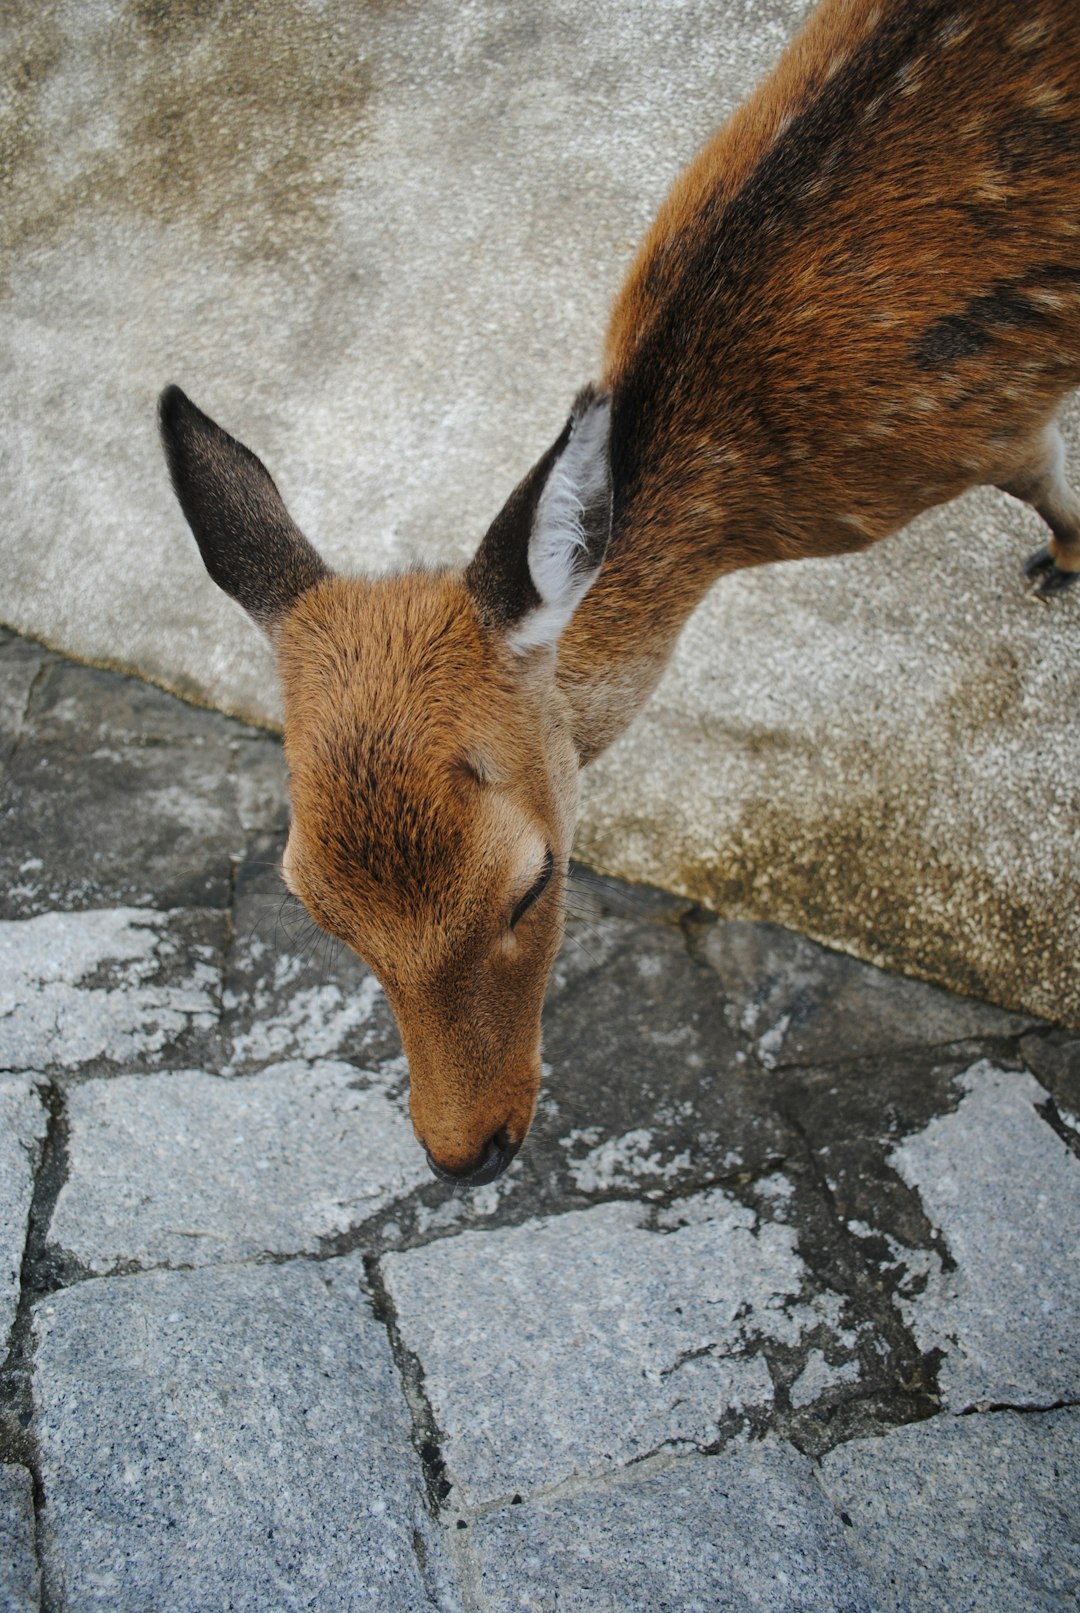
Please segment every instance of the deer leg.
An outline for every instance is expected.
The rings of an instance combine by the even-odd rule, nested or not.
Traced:
[[[1025,575],[1039,580],[1035,593],[1044,599],[1071,586],[1080,574],[1080,501],[1065,477],[1065,445],[1058,426],[1049,425],[1040,440],[1041,456],[1006,482],[999,484],[1001,490],[1028,503],[1049,527],[1051,535],[1046,546],[1035,552],[1024,565]]]

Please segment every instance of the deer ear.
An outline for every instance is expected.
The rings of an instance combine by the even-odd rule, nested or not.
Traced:
[[[609,399],[588,388],[576,399],[570,419],[557,440],[517,487],[489,529],[464,576],[486,624],[504,632],[511,646],[520,653],[536,646],[553,647],[599,571],[607,545],[611,521],[611,485],[608,448],[610,417]]]
[[[159,404],[159,425],[173,487],[213,581],[247,610],[260,627],[269,633],[305,590],[331,573],[292,521],[270,475],[257,457],[200,411],[178,387],[171,386],[162,393]]]

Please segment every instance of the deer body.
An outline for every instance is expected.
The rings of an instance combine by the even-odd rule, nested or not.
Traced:
[[[172,388],[162,399],[162,428],[175,486],[211,573],[271,634],[281,671],[293,813],[284,877],[318,920],[364,956],[386,988],[410,1056],[412,1119],[436,1170],[463,1181],[491,1180],[525,1138],[538,1091],[541,998],[562,930],[562,890],[576,813],[578,771],[622,731],[654,687],[687,616],[719,575],[752,564],[859,550],[975,484],[994,483],[1035,506],[1051,530],[1032,566],[1048,593],[1080,574],[1080,505],[1065,479],[1055,409],[1080,379],[1080,14],[1070,0],[825,0],[772,76],[693,162],[662,207],[614,307],[599,384],[580,395],[566,428],[513,494],[464,572],[415,572],[374,582],[332,575],[291,522],[264,467]]]

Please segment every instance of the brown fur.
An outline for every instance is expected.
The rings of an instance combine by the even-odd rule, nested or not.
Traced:
[[[394,1008],[410,1063],[412,1113],[419,1135],[444,1169],[464,1170],[497,1128],[519,1142],[529,1127],[539,1085],[540,1014],[546,977],[562,934],[557,890],[508,933],[507,916],[534,878],[548,845],[564,870],[573,830],[576,760],[564,732],[566,719],[545,665],[523,668],[499,638],[484,630],[471,596],[456,573],[420,573],[373,583],[334,577],[307,591],[281,627],[279,643],[293,822],[285,863],[287,882],[320,924],[345,940],[374,968]]]
[[[605,347],[604,384],[611,390],[615,523],[603,573],[562,639],[559,668],[577,706],[582,755],[593,756],[626,725],[626,685],[646,699],[688,614],[718,575],[751,564],[858,550],[895,531],[924,510],[981,483],[1016,484],[1042,461],[1041,435],[1065,392],[1080,382],[1080,12],[1072,0],[826,0],[790,47],[774,74],[696,158],[660,209],[615,306]],[[1080,570],[1080,543],[1051,540],[1060,566]]]
[[[995,483],[1028,500],[1047,518],[1058,582],[1080,569],[1080,505],[1060,474],[1051,423],[1062,393],[1080,382],[1080,9],[1066,0],[826,0],[770,78],[678,180],[642,247],[612,314],[601,384],[610,401],[610,489],[587,511],[580,564],[592,568],[599,522],[611,533],[603,568],[557,645],[514,653],[514,623],[541,600],[524,542],[551,467],[573,436],[574,421],[514,495],[466,573],[419,573],[372,583],[321,575],[261,465],[177,394],[166,394],[161,414],[175,485],[214,575],[272,631],[283,676],[293,819],[284,873],[317,920],[365,957],[388,991],[410,1060],[415,1130],[441,1167],[467,1176],[495,1135],[516,1146],[527,1132],[539,1086],[541,997],[562,929],[562,890],[577,804],[577,770],[621,732],[653,688],[686,617],[717,576],[750,564],[859,550],[976,483]],[[550,850],[557,875],[513,930],[510,917]],[[260,566],[292,543],[290,604]],[[595,426],[608,402],[587,391],[575,409]]]

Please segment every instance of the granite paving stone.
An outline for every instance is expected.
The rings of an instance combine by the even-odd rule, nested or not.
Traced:
[[[359,1256],[336,1261],[151,1274],[84,1283],[53,1296],[36,1311],[35,1427],[47,1504],[39,1522],[45,1580],[70,1612],[141,1613],[229,1608],[238,1613],[316,1609],[320,1613],[413,1613],[435,1606],[453,1613],[455,1597],[443,1578],[439,1533],[429,1520],[408,1414],[383,1326],[374,1319]]]
[[[734,922],[706,925],[700,943],[701,954],[718,975],[732,1020],[752,1038],[756,1055],[766,1067],[828,1063],[912,1047],[932,1046],[983,1037],[1011,1037],[1038,1023],[1032,1017],[1015,1014],[914,979],[889,974],[866,963],[820,945],[777,924]]]
[[[162,1061],[202,1051],[218,1028],[225,923],[222,915],[209,912],[169,912],[120,906],[80,912],[49,912],[30,919],[0,921],[0,1068],[73,1070],[102,1061],[116,1065]]]
[[[8,759],[21,733],[32,686],[50,655],[43,647],[0,628],[0,771]]]
[[[545,1008],[544,1081],[532,1134],[505,1176],[479,1190],[454,1193],[430,1176],[407,1119],[407,1070],[387,1000],[362,961],[312,928],[279,879],[287,807],[279,742],[250,728],[27,647],[14,687],[0,926],[0,1147],[6,1359],[0,1367],[0,1473],[17,1494],[4,1525],[48,1610],[371,1609],[481,1613],[542,1608],[697,1613],[725,1607],[938,1613],[937,1573],[956,1605],[1023,1613],[1071,1582],[1076,1412],[983,1408],[1073,1406],[1077,1395],[1080,1058],[1076,1033],[887,974],[773,926],[715,921],[682,899],[575,870],[568,928]],[[165,780],[193,802],[186,835],[167,805],[159,861],[132,895],[119,853]],[[19,791],[43,756],[59,781],[78,776],[55,860]],[[853,1496],[882,1497],[876,1462],[908,1488],[858,1517],[842,1496],[839,1459],[850,1453]],[[96,812],[116,820],[106,859],[91,866]]]
[[[256,836],[236,870],[232,906],[232,937],[224,979],[223,1024],[228,1044],[230,1070],[244,1071],[286,1058],[345,1058],[365,1067],[401,1059],[401,1042],[388,1003],[373,974],[347,946],[319,931],[283,885],[280,874],[283,833]]]
[[[770,1438],[750,1444],[738,1444],[713,1457],[683,1457],[658,1468],[648,1465],[603,1488],[504,1506],[472,1520],[468,1530],[488,1613],[704,1613],[877,1613],[873,1583],[849,1548],[845,1526],[817,1487],[811,1464],[786,1443]]]
[[[31,1474],[22,1466],[0,1463],[0,1606],[4,1613],[39,1613],[40,1581],[34,1546],[35,1526]]]
[[[130,1264],[191,1266],[318,1251],[322,1241],[361,1224],[396,1199],[426,1183],[430,1173],[414,1138],[403,1097],[389,1097],[377,1072],[365,1074],[344,1062],[273,1063],[258,1074],[234,1080],[194,1070],[86,1081],[68,1094],[68,1171],[50,1227],[50,1239],[92,1272],[105,1273]]]
[[[944,1351],[938,1377],[945,1405],[955,1411],[998,1404],[1045,1405],[1080,1399],[1080,1163],[1037,1111],[1048,1095],[1029,1073],[1001,1070],[984,1060],[959,1075],[956,1085],[964,1095],[955,1113],[941,1116],[894,1148],[892,1157],[898,1171],[918,1192],[930,1219],[942,1233],[950,1258],[929,1263],[925,1289],[902,1302],[921,1349]]]
[[[876,1584],[874,1606],[878,1613],[1069,1613],[1080,1603],[1080,1492],[1074,1479],[1080,1464],[1080,1410],[1072,1409],[1032,1414],[1003,1411],[979,1416],[943,1417],[899,1429],[881,1438],[853,1440],[824,1457],[820,1483],[835,1506],[849,1517],[848,1541]]]
[[[805,1333],[829,1330],[837,1343],[855,1344],[842,1325],[842,1299],[831,1291],[803,1293],[809,1282],[791,1227],[759,1217],[718,1188],[654,1212],[632,1202],[610,1203],[509,1229],[466,1233],[417,1250],[385,1256],[383,1270],[403,1338],[420,1362],[450,1469],[468,1506],[550,1486],[572,1477],[608,1471],[668,1446],[707,1447],[770,1411],[774,1392],[766,1353],[769,1341],[795,1345]]]
[[[729,1019],[715,973],[689,956],[676,903],[659,904],[651,897],[606,900],[600,887],[573,889],[567,941],[553,971],[545,1009],[544,1038],[545,1079],[541,1111],[531,1144],[537,1173],[553,1173],[565,1188],[587,1197],[623,1186],[645,1191],[713,1182],[718,1176],[764,1172],[793,1151],[797,1140],[767,1099],[768,1079],[752,1055],[752,1039]]]
[[[8,1335],[18,1305],[22,1262],[26,1243],[28,1218],[32,1199],[35,1173],[48,1125],[48,1116],[37,1086],[30,1078],[0,1075],[0,1363],[6,1353]]]
[[[146,684],[58,660],[46,667],[35,685],[21,742],[12,755],[0,786],[0,918],[26,917],[56,908],[99,908],[111,903],[163,907],[227,907],[232,860],[242,852],[244,839],[232,773],[232,742],[253,731],[221,717],[209,718]]]

